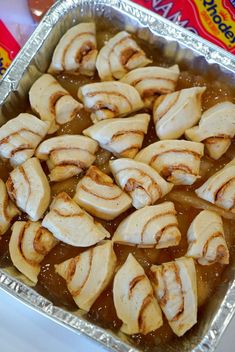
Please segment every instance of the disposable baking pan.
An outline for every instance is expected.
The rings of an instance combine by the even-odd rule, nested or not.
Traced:
[[[3,78],[0,82],[0,123],[2,124],[24,110],[27,103],[27,94],[31,85],[41,74],[47,70],[52,53],[58,41],[65,31],[77,22],[92,19],[98,23],[104,21],[121,29],[125,29],[136,34],[140,38],[147,41],[168,63],[177,63],[181,66],[202,75],[208,74],[214,80],[226,81],[227,85],[234,86],[235,78],[235,60],[234,56],[157,15],[150,12],[127,0],[62,0],[57,2],[47,14],[23,48]],[[22,276],[18,276],[13,268],[0,269],[0,288],[34,309],[66,327],[71,329],[78,333],[83,333],[114,351],[127,351],[131,352],[138,351],[138,348],[132,346],[123,334],[110,332],[87,321],[82,311],[78,310],[72,313],[56,306],[36,292]],[[187,334],[176,342],[156,347],[156,351],[179,351],[183,352],[194,351],[213,351],[235,311],[235,282],[234,278],[235,260],[234,256],[224,274],[226,278],[204,309],[204,313],[200,318],[198,324]]]

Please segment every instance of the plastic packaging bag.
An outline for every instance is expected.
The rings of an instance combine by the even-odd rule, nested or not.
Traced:
[[[132,0],[141,5],[182,26],[192,31],[200,36],[230,52],[235,54],[235,0],[159,0]]]
[[[14,58],[20,49],[20,46],[9,31],[8,30],[2,21],[0,19],[0,77],[5,73],[11,62]]]

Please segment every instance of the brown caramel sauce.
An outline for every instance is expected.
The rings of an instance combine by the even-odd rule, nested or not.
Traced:
[[[0,267],[6,267],[11,264],[11,262],[9,252],[9,243],[11,232],[11,230],[9,230],[2,236],[0,236]]]
[[[63,306],[72,311],[77,309],[63,279],[55,273],[54,265],[77,255],[88,248],[76,248],[60,242],[44,259],[42,263],[36,290],[59,306]],[[160,250],[138,248],[134,246],[115,245],[114,249],[117,256],[119,266],[125,261],[129,253],[133,254],[150,277],[150,268],[152,264],[160,264],[184,255],[187,250],[186,234],[190,224],[200,210],[190,207],[186,207],[178,202],[175,203],[182,238],[178,246]],[[209,77],[203,77],[182,69],[176,90],[197,86],[206,86],[208,90],[203,94],[202,103],[203,111],[219,102],[228,101],[235,102],[234,93],[223,83],[213,80]],[[116,314],[112,294],[112,282],[109,287],[101,294],[86,315],[87,319],[103,327],[117,331],[122,324]],[[216,263],[210,266],[201,266],[196,264],[198,292],[198,303],[201,308],[224,281],[223,274],[225,267]],[[139,345],[146,351],[152,351],[156,345],[179,339],[173,333],[164,317],[164,323],[162,327],[146,336],[139,334],[130,337],[132,343]],[[215,161],[206,156],[202,160],[200,173],[202,177],[191,187],[174,186],[174,189],[193,190],[200,186],[207,178],[220,169],[235,156],[235,146],[234,143],[219,161]],[[74,120],[62,126],[54,135],[69,134],[81,134],[83,130],[92,124],[89,113],[83,109]],[[99,81],[97,74],[93,79],[82,76],[70,76],[62,73],[56,77],[62,86],[66,89],[76,98],[78,88],[84,84]],[[78,181],[84,175],[79,175],[68,180],[57,183],[51,183],[52,197],[65,190],[70,196],[74,195]],[[0,267],[5,267],[11,264],[8,247],[11,230],[0,238]],[[153,65],[166,66],[173,64],[165,60],[146,43],[139,41],[142,48],[153,61]],[[234,244],[233,234],[235,227],[235,216],[233,220],[224,220],[225,233],[231,255]],[[113,156],[108,152],[100,149],[97,154],[96,165],[105,172],[109,173],[108,160]],[[132,208],[112,221],[96,220],[102,223],[109,232],[113,234],[119,223],[135,209]],[[97,32],[99,48],[118,31],[117,29],[108,27],[108,33],[106,27]],[[143,147],[157,141],[154,125],[151,121],[143,143]],[[5,182],[11,169],[9,163],[0,161],[0,176]],[[47,167],[43,164],[44,171],[48,174]],[[19,219],[25,220],[26,218],[23,214]],[[167,196],[158,203],[169,199]],[[199,319],[202,317],[199,310]]]

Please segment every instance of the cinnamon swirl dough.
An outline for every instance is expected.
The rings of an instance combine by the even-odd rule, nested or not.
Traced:
[[[202,95],[206,89],[206,87],[194,87],[192,88],[182,89],[182,90],[157,98],[154,104],[153,109],[153,116],[157,135],[161,140],[166,139],[176,139],[182,136],[186,130],[193,126],[197,124],[197,123],[201,117],[201,99]]]
[[[0,129],[0,157],[4,159],[8,159],[13,167],[15,167],[21,164],[33,156],[35,150],[39,143],[40,143],[47,133],[49,128],[49,123],[40,120],[33,115],[26,113],[20,113],[17,117],[12,119],[3,125]]]
[[[139,247],[148,248],[154,247],[158,249],[178,245],[181,238],[181,234],[178,228],[178,223],[174,203],[170,202],[166,202],[152,206],[147,206],[136,211],[127,217],[120,223],[115,232],[112,241],[125,244],[136,245]]]
[[[40,264],[44,258],[50,251],[58,242],[53,236],[50,232],[41,226],[40,222],[22,221],[16,221],[12,228],[12,233],[9,244],[9,250],[11,259],[15,267],[28,278],[36,284],[38,279],[38,275],[40,271]]]
[[[10,199],[8,195],[5,183],[0,179],[0,237],[9,229],[11,222],[11,221],[15,216],[20,214],[20,212],[18,209]]]
[[[78,135],[63,135],[57,137],[51,138],[46,140],[40,144],[36,152],[36,155],[39,159],[47,161],[47,165],[50,171],[49,177],[51,181],[61,181],[67,179],[71,177],[79,174],[85,170],[94,162],[95,158],[95,153],[98,148],[98,144],[93,140],[87,137]]]
[[[96,30],[95,23],[89,22],[91,23],[81,23],[69,29],[62,37],[56,47],[54,51],[51,64],[48,71],[50,73],[68,72],[74,74],[80,74],[89,76],[93,76],[96,69],[95,65],[98,52],[97,50],[96,35]]]
[[[225,167],[211,176],[204,184],[195,191],[197,196],[222,208],[229,210],[235,214],[235,158],[232,161],[225,165]]]
[[[139,110],[143,107],[143,103],[139,94],[137,90],[131,86],[125,83],[119,82],[100,82],[96,83],[87,84],[79,88],[78,93],[78,97],[83,103],[86,109],[92,112],[90,116],[94,124],[95,123],[101,120],[117,117],[122,117],[126,115]]]
[[[235,104],[228,102],[223,102],[215,105],[203,113],[200,122],[199,120],[199,125],[185,131],[186,137],[191,140],[204,143],[210,157],[216,160],[220,158],[228,149],[231,144],[233,138],[235,134]]]
[[[29,93],[29,97],[30,103],[32,110],[36,112],[40,117],[44,121],[49,121],[50,127],[48,133],[51,134],[58,130],[59,127],[75,118],[83,106],[72,97],[58,82],[54,77],[49,74],[44,74],[38,79],[37,79],[30,89]]]
[[[154,66],[135,69],[125,75],[120,81],[131,85],[137,89],[140,95],[143,100],[146,107],[151,107],[156,96],[164,94],[172,93],[175,89],[178,78],[180,73],[178,65],[173,66],[168,68]]]
[[[122,158],[110,162],[110,167],[113,174],[118,185],[130,195],[132,199],[132,204],[137,210],[147,205],[151,205],[155,203],[158,199],[162,197],[166,194],[172,189],[173,185],[167,182],[152,168],[148,165],[131,159],[126,158],[122,159]]]
[[[103,48],[101,48],[97,57],[96,66],[99,76],[102,81],[109,81],[117,79],[121,79],[127,72],[134,69],[138,67],[142,67],[152,62],[151,60],[147,58],[145,54],[133,39],[130,34],[125,31],[122,31],[117,34],[108,41]]]
[[[187,236],[189,245],[188,250],[186,254],[187,257],[191,257],[197,260],[199,264],[204,265],[210,265],[217,262],[221,264],[229,264],[229,253],[227,245],[225,240],[223,226],[222,218],[216,213],[212,211],[204,210],[195,217],[188,230]]]
[[[193,259],[182,257],[172,262],[164,263],[161,265],[154,265],[150,268],[154,277],[153,284],[155,295],[173,331],[176,335],[181,336],[193,326],[197,321],[197,293],[196,272]]]
[[[140,333],[144,335],[159,328],[163,324],[161,311],[156,299],[153,297],[153,290],[149,280],[140,264],[137,261],[132,254],[129,254],[125,262],[118,271],[115,276],[113,286],[113,297],[117,315],[118,317],[123,323],[121,327],[121,331],[129,335]]]
[[[136,155],[135,160],[146,163],[158,171],[161,176],[167,179],[167,181],[171,182],[176,185],[191,185],[200,177],[199,173],[200,169],[200,162],[203,155],[204,147],[202,143],[191,142],[183,140],[164,140],[151,144],[142,150]]]
[[[130,197],[120,188],[113,182],[112,178],[107,175],[101,171],[95,166],[91,166],[84,177],[80,180],[78,184],[76,189],[76,193],[74,199],[78,204],[86,210],[93,215],[102,219],[108,220],[112,220],[125,211],[130,208],[132,202]]]
[[[150,114],[138,114],[131,117],[123,118],[119,118],[103,120],[88,128],[83,131],[83,135],[84,134],[96,140],[102,148],[107,150],[113,153],[117,157],[121,157],[134,158],[137,153],[140,149],[144,140],[144,136],[147,132],[150,119]]]
[[[116,256],[112,246],[112,241],[105,241],[105,242],[86,251],[74,258],[69,259],[55,266],[56,272],[66,280],[67,286],[74,300],[78,307],[86,311],[89,311],[94,302],[107,286],[111,280],[113,276],[116,264]]]
[[[74,200],[69,197],[67,193],[63,192],[57,195],[52,202],[50,206],[50,210],[44,218],[42,222],[42,226],[43,226],[53,233],[55,237],[63,242],[71,245],[77,247],[86,247],[91,246],[97,243],[102,240],[106,237],[110,237],[109,232],[99,223],[94,220],[90,215],[80,208],[78,204]]]
[[[49,183],[45,174],[37,158],[30,158],[25,162],[21,165],[16,168],[11,172],[9,177],[6,183],[7,190],[10,197],[16,204],[19,208],[27,214],[32,221],[36,221],[40,219],[46,211],[50,201],[50,197],[51,193]]]

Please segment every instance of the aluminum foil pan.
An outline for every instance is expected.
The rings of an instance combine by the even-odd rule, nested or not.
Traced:
[[[98,22],[105,20],[121,29],[125,29],[145,40],[169,63],[176,63],[199,74],[209,74],[212,80],[226,81],[228,85],[235,86],[235,57],[232,55],[157,15],[150,12],[127,0],[61,0],[56,3],[44,18],[15,60],[3,78],[0,82],[0,125],[24,110],[28,99],[27,93],[31,85],[41,74],[47,70],[52,53],[58,41],[65,31],[77,22],[92,19]],[[127,338],[122,334],[115,335],[111,332],[103,329],[87,321],[82,311],[69,312],[56,306],[33,290],[22,275],[18,276],[12,267],[5,269],[0,269],[0,288],[4,290],[32,308],[78,333],[83,333],[101,343],[109,349],[114,351],[133,352],[138,350],[129,344]],[[199,323],[184,337],[167,345],[156,347],[157,351],[171,352],[176,351],[213,352],[222,334],[235,312],[235,282],[234,278],[235,258],[230,264],[225,273],[225,279],[213,297],[204,309],[203,316],[199,319]]]

